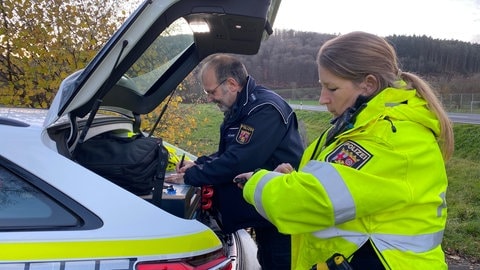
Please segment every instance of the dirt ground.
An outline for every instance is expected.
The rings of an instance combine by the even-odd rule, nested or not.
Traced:
[[[446,259],[448,264],[449,270],[480,270],[480,262],[473,261],[463,257],[456,255],[452,255],[446,254]]]

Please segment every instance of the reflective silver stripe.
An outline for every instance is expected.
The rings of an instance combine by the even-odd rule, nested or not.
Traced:
[[[404,235],[382,234],[374,234],[370,236],[373,240],[375,244],[380,251],[391,250],[411,251],[419,253],[428,251],[433,249],[441,244],[443,238],[444,230],[437,232],[428,234],[414,235]]]
[[[262,203],[262,192],[265,185],[274,177],[276,177],[282,175],[281,173],[275,172],[270,172],[266,174],[265,174],[258,183],[255,190],[254,197],[255,205],[258,213],[268,220],[267,216]]]
[[[333,166],[330,163],[311,160],[305,166],[302,170],[304,172],[313,174],[323,186],[325,189],[333,206],[335,219],[335,224],[340,224],[355,218],[356,213],[356,209],[353,198],[343,179]]]
[[[441,244],[444,232],[443,230],[438,232],[428,234],[414,235],[375,234],[362,234],[358,232],[342,230],[337,228],[330,228],[325,230],[314,232],[313,235],[318,238],[325,239],[340,237],[355,244],[359,247],[365,243],[369,237],[371,238],[378,250],[382,252],[388,250],[412,251],[418,253],[426,252],[435,248]]]
[[[313,233],[314,236],[321,239],[327,239],[332,238],[339,237],[343,238],[348,241],[354,243],[359,247],[368,240],[368,235],[353,231],[342,230],[338,228],[334,227],[332,227],[327,229],[319,231]]]

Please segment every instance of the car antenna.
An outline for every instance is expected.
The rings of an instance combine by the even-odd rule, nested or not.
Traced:
[[[153,134],[160,121],[164,114],[168,106],[168,105],[172,98],[177,88],[175,88],[170,95],[167,101],[163,107],[156,121],[153,126],[148,135],[148,137],[151,137]]]

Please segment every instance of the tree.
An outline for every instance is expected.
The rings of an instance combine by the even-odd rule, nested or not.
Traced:
[[[100,0],[0,0],[0,97],[0,104],[6,105],[42,108],[47,108],[53,99],[61,81],[67,76],[77,70],[85,67],[95,54],[106,42],[128,15],[121,7],[127,4],[127,1]]]
[[[74,72],[85,67],[119,27],[140,0],[41,0],[0,0],[0,105],[40,108],[48,108],[60,86],[61,81]],[[155,131],[155,135],[159,136],[173,143],[189,134],[196,124],[192,117],[178,106],[182,102],[182,97],[175,97],[169,101],[169,109],[163,116],[162,121]],[[161,113],[166,100],[160,106],[150,113],[143,116],[142,127],[149,131]],[[149,52],[164,56],[175,51],[159,51],[166,47],[161,44],[154,44]],[[142,73],[142,68],[152,64],[140,61],[132,70],[137,73]],[[182,92],[185,87],[181,83],[177,90]],[[171,43],[169,48],[176,45]]]

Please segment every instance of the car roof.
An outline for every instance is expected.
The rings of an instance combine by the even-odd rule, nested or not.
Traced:
[[[42,127],[43,123],[48,111],[44,109],[22,108],[4,107],[0,107],[0,123],[4,125],[16,125],[22,126],[31,125],[35,126]]]
[[[153,0],[146,0],[132,14],[86,67],[66,78],[63,82],[50,108],[44,124],[47,127],[55,122],[60,117],[68,114],[72,117],[83,117],[101,106],[128,115],[145,114],[151,112],[163,101],[206,56],[216,53],[256,54],[262,41],[272,32],[272,25],[281,0]],[[162,61],[158,66],[146,67],[144,57],[155,56],[148,58]],[[174,27],[182,19],[188,27]],[[208,31],[198,30],[196,26],[208,26]],[[189,33],[184,35],[184,30]],[[155,49],[151,52],[152,45]]]

